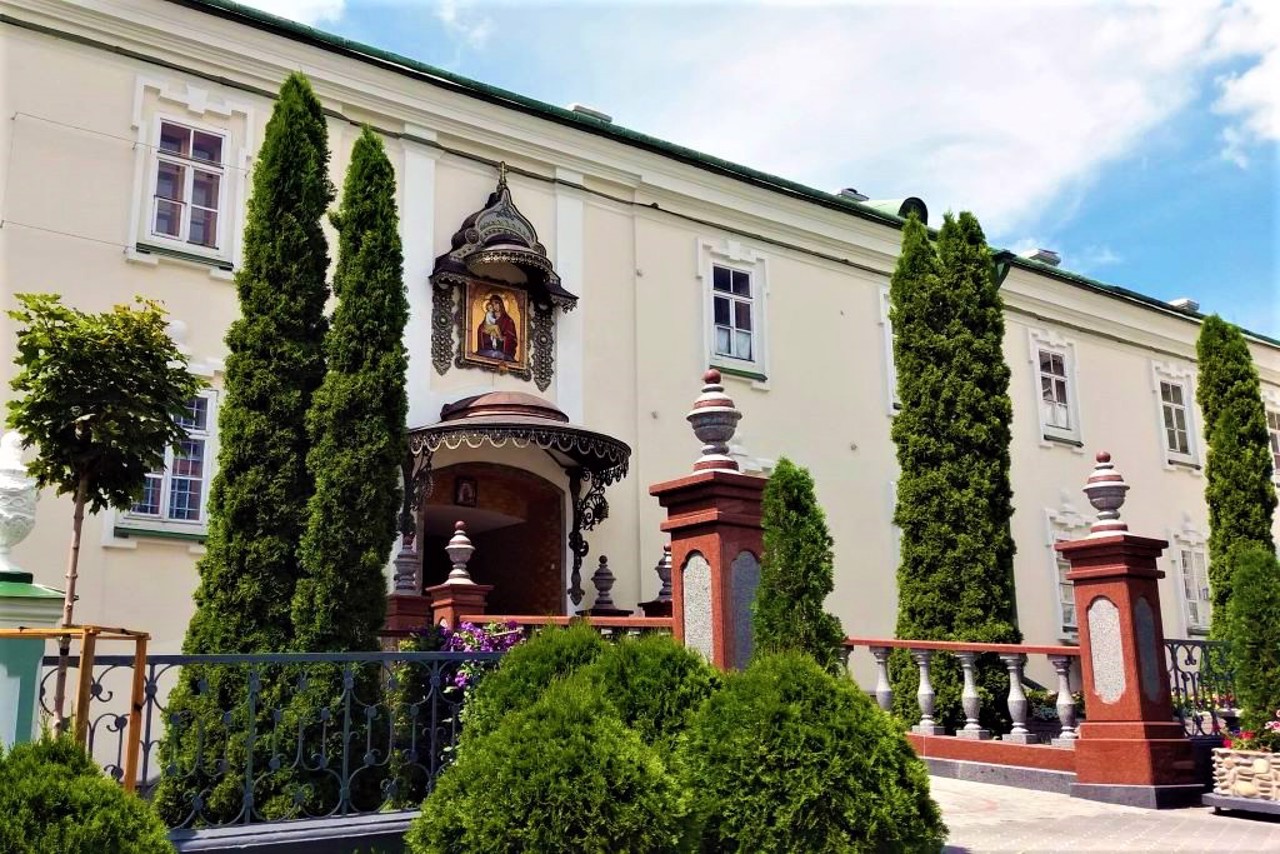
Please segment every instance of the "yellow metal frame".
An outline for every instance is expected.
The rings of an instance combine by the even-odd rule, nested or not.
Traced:
[[[0,638],[47,640],[78,639],[80,643],[80,660],[74,720],[74,736],[76,743],[87,749],[93,669],[97,641],[133,641],[135,645],[130,707],[127,729],[123,775],[124,789],[131,792],[136,789],[140,746],[147,646],[150,637],[148,633],[128,629],[88,625],[75,625],[55,628],[20,627],[13,629],[0,629]]]

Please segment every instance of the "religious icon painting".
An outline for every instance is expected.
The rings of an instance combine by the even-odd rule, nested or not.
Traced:
[[[463,322],[463,361],[503,370],[525,371],[528,367],[528,295],[526,291],[483,282],[469,281],[466,286]]]
[[[475,507],[477,503],[477,485],[474,478],[460,476],[456,478],[454,486],[454,504],[458,506],[467,507]]]

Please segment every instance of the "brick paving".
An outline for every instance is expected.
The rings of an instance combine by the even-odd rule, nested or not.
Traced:
[[[1212,854],[1280,852],[1280,820],[1243,818],[1236,814],[1214,814],[1210,808],[1194,808],[1156,811],[1084,801],[1064,795],[934,777],[931,788],[950,830],[946,854],[984,854],[988,852],[1205,852]]]

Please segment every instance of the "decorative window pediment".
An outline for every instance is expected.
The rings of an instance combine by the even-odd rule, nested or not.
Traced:
[[[445,374],[451,365],[461,368],[478,368],[530,379],[544,392],[549,386],[554,372],[555,327],[554,312],[573,310],[578,298],[563,288],[532,223],[515,206],[506,180],[506,164],[500,164],[499,182],[483,208],[467,217],[452,238],[450,250],[436,259],[431,280],[433,292],[432,341],[433,364],[438,374]]]

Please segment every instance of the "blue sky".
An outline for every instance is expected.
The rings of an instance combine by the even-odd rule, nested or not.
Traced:
[[[1186,296],[1252,330],[1280,338],[1280,0],[984,3],[944,0],[928,3],[681,3],[627,2],[494,3],[423,0],[253,0],[252,5],[554,104],[584,103],[608,112],[622,125],[830,191],[851,185],[875,199],[921,195],[936,221],[946,209],[977,212],[993,244],[1021,250],[1040,246],[1060,252],[1064,267],[1164,299]]]

